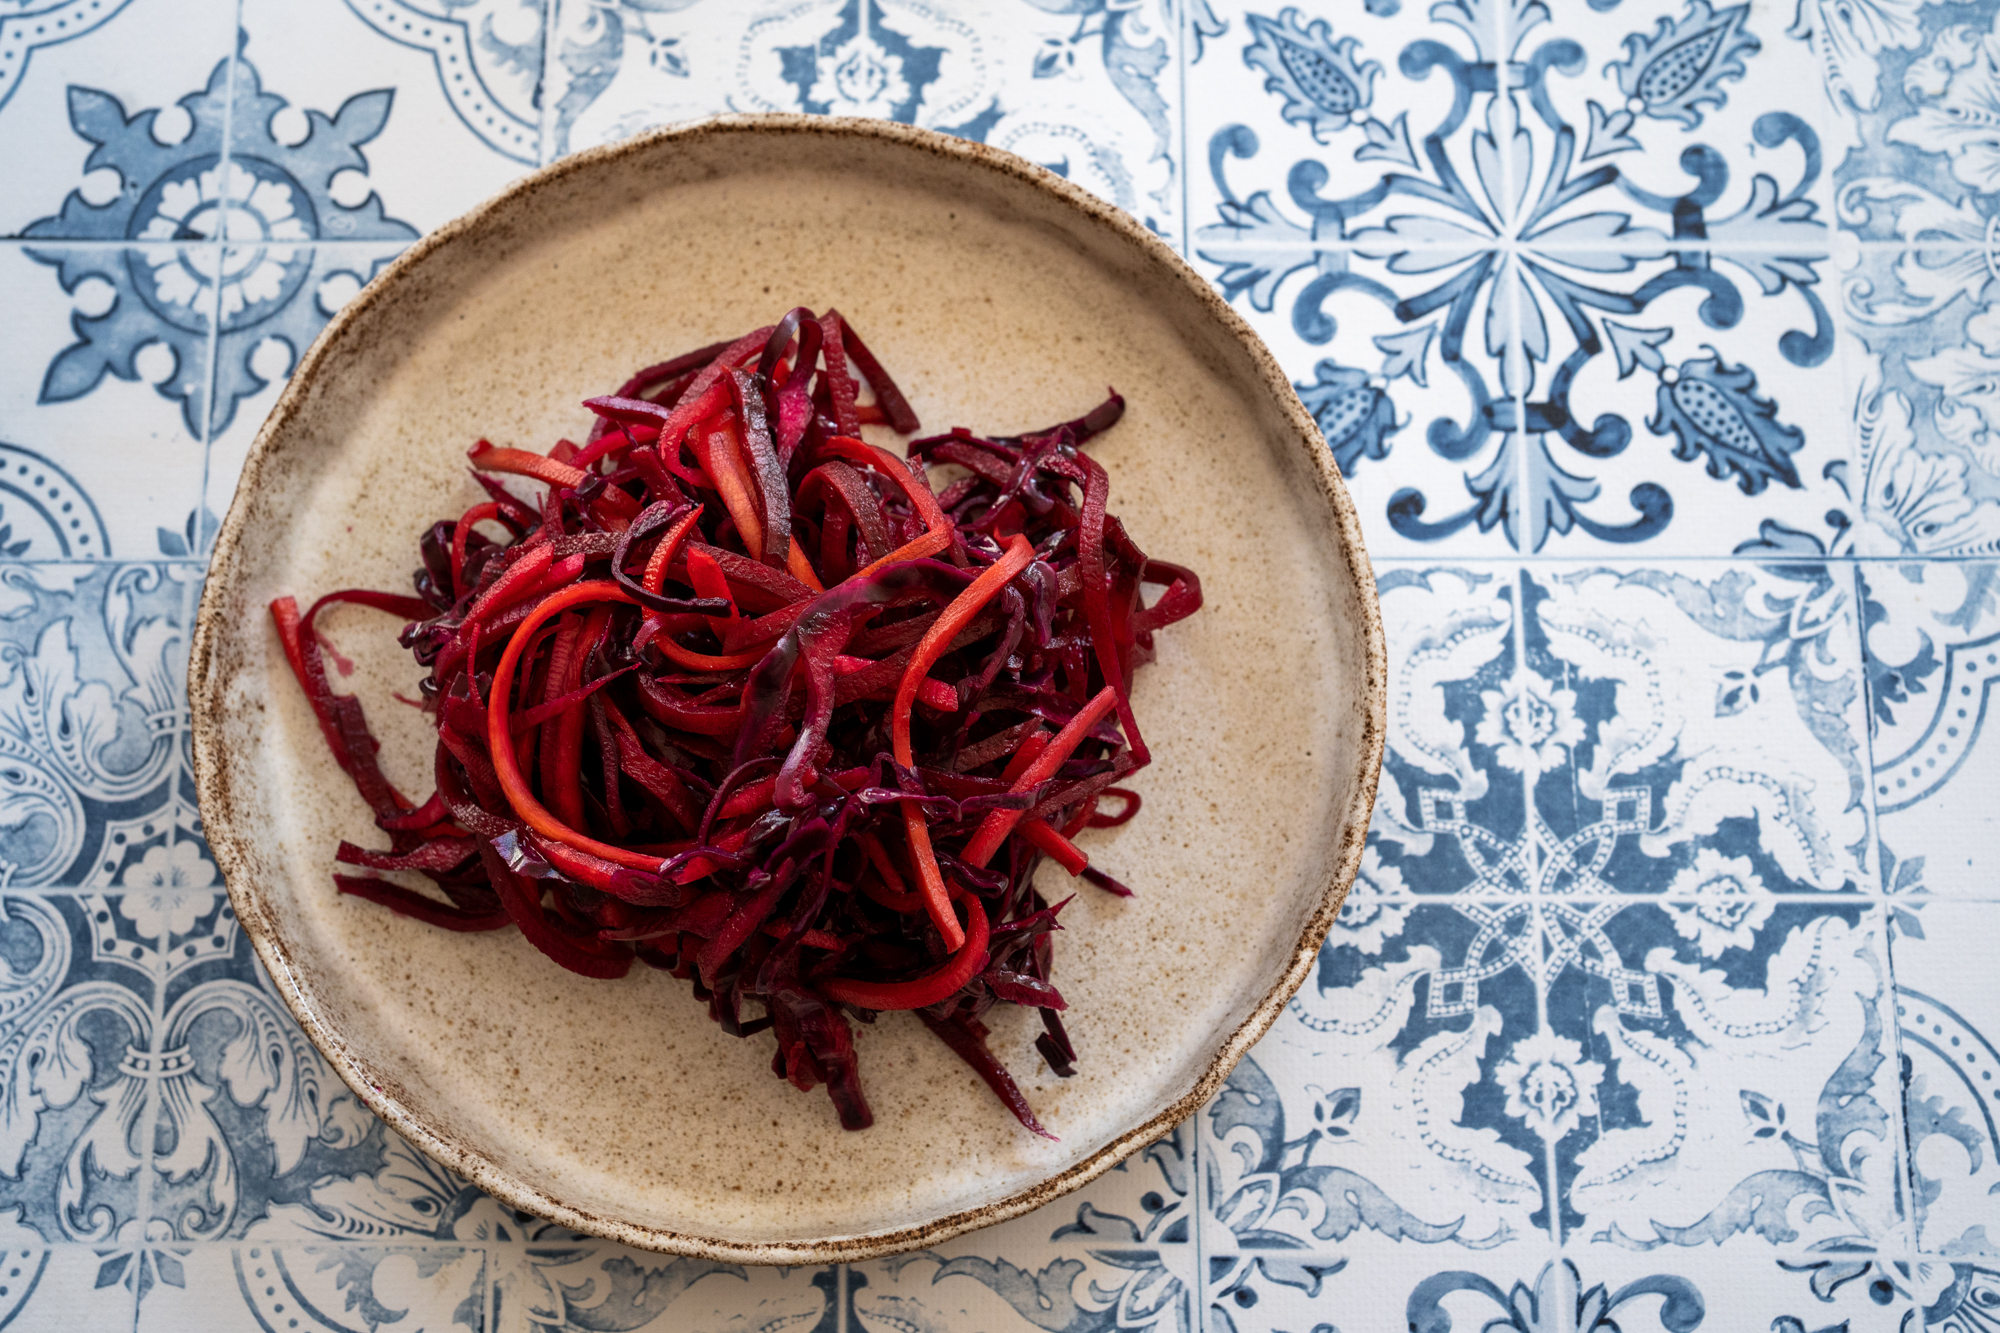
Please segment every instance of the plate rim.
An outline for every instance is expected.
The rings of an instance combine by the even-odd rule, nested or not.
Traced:
[[[932,1245],[1025,1214],[1089,1182],[1180,1125],[1216,1094],[1241,1058],[1267,1032],[1306,977],[1359,869],[1386,741],[1387,652],[1376,587],[1357,512],[1316,423],[1260,336],[1187,261],[1137,219],[1055,173],[999,148],[910,125],[873,119],[785,113],[734,113],[675,124],[568,155],[529,174],[411,244],[332,317],[297,364],[256,436],[207,562],[207,576],[195,617],[187,680],[195,782],[205,835],[236,914],[282,1001],[329,1065],[369,1110],[427,1155],[509,1205],[574,1230],[645,1250],[735,1263],[808,1265],[856,1262]],[[568,1204],[439,1132],[402,1104],[392,1083],[377,1083],[344,1036],[317,1013],[237,851],[238,836],[222,771],[220,731],[224,713],[215,669],[219,645],[229,630],[221,603],[234,592],[233,561],[247,521],[248,503],[282,434],[298,415],[317,375],[355,322],[409,271],[455,240],[575,172],[593,170],[674,142],[772,133],[872,140],[912,148],[1016,179],[1054,198],[1139,250],[1143,258],[1175,275],[1244,351],[1287,423],[1331,513],[1333,535],[1353,573],[1360,610],[1364,665],[1361,675],[1362,730],[1355,743],[1363,761],[1332,873],[1286,964],[1263,997],[1219,1045],[1204,1071],[1181,1097],[1079,1161],[1001,1199],[956,1210],[936,1219],[890,1230],[795,1240],[749,1242],[626,1221]]]

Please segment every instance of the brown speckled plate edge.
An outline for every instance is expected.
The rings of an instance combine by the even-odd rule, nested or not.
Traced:
[[[188,677],[196,785],[204,827],[239,921],[304,1032],[363,1103],[415,1146],[507,1204],[565,1226],[632,1246],[729,1262],[796,1265],[853,1262],[926,1246],[1023,1214],[1083,1185],[1180,1124],[1216,1093],[1241,1057],[1263,1036],[1307,975],[1359,866],[1385,744],[1387,660],[1379,606],[1356,512],[1318,428],[1267,348],[1246,322],[1173,249],[1129,215],[1057,175],[1000,149],[919,128],[877,120],[778,114],[727,116],[664,129],[569,156],[526,177],[483,204],[416,241],[333,318],[297,366],[255,441],[210,559],[208,578],[196,617]],[[746,1243],[630,1223],[577,1208],[497,1168],[473,1147],[440,1134],[405,1108],[393,1084],[383,1079],[307,1002],[287,947],[259,900],[262,888],[243,872],[237,822],[219,766],[220,684],[213,670],[250,495],[317,375],[351,325],[406,273],[467,232],[579,171],[597,168],[663,143],[770,133],[859,138],[893,143],[962,163],[970,171],[1010,175],[1063,202],[1180,280],[1241,347],[1292,430],[1293,440],[1330,511],[1334,537],[1353,571],[1366,654],[1362,772],[1349,808],[1336,867],[1280,978],[1216,1052],[1204,1072],[1175,1103],[1118,1136],[1089,1157],[1006,1198],[893,1231],[778,1242]]]

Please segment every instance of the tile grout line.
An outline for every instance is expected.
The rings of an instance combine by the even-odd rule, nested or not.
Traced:
[[[1193,1287],[1189,1295],[1193,1305],[1191,1324],[1195,1333],[1206,1333],[1207,1290],[1208,1280],[1207,1235],[1210,1219],[1204,1175],[1204,1156],[1202,1148],[1201,1113],[1206,1108],[1198,1108],[1189,1120],[1190,1130],[1189,1168],[1190,1174],[1189,1200],[1193,1214],[1191,1231],[1194,1260]]]
[[[1856,665],[1862,676],[1864,797],[1874,840],[1875,899],[1881,925],[1883,994],[1879,1002],[1885,1029],[1885,1052],[1894,1071],[1894,1105],[1890,1112],[1898,1191],[1903,1205],[1905,1283],[1914,1297],[1921,1253],[1915,1184],[1914,1146],[1910,1139],[1902,1072],[1905,1067],[1901,1022],[1901,1006],[1897,992],[1894,935],[1886,872],[1882,859],[1884,845],[1876,796],[1877,774],[1872,707],[1867,696],[1866,629],[1862,613],[1862,570],[1858,567],[1851,571],[1855,611],[1854,629],[1857,652]]]
[[[537,137],[537,167],[546,167],[553,160],[550,151],[549,122],[549,75],[555,35],[555,27],[560,15],[560,0],[543,0],[541,31],[541,55],[535,92]]]
[[[225,80],[218,174],[222,200],[221,225],[205,246],[210,267],[210,326],[207,340],[201,442],[203,459],[193,499],[195,548],[188,555],[197,556],[202,538],[201,523],[213,445],[222,309],[221,294],[230,193],[232,126],[241,21],[241,0],[231,7],[228,65]],[[136,1333],[142,1313],[157,1152],[161,1112],[161,1089],[158,1077],[148,1077],[140,1133],[138,1180],[135,1195],[137,1252],[133,1269],[133,1326]],[[181,791],[181,759],[187,723],[185,697],[173,717],[167,768],[166,837],[168,875],[171,884],[174,851],[180,836],[178,813]],[[151,1075],[156,1074],[164,1058],[167,974],[170,939],[164,919],[157,940],[150,1003],[152,1030],[146,1043]],[[191,638],[193,581],[183,585],[181,631],[185,640]]]
[[[1922,1251],[1915,1185],[1914,1147],[1909,1136],[1902,1072],[1905,1067],[1901,1022],[1901,1007],[1896,989],[1894,952],[1889,907],[1885,897],[1879,908],[1882,925],[1883,981],[1885,993],[1881,1001],[1889,1056],[1894,1074],[1894,1105],[1891,1120],[1897,1166],[1897,1183],[1903,1208],[1905,1282],[1914,1303]]]
[[[1905,1285],[1914,1303],[1920,1252],[1915,1184],[1914,1145],[1910,1142],[1902,1075],[1904,1059],[1888,881],[1882,858],[1885,844],[1878,809],[1874,718],[1868,689],[1867,628],[1864,610],[1865,563],[1855,560],[1846,571],[1852,610],[1853,661],[1859,678],[1862,735],[1858,737],[1863,785],[1862,798],[1872,847],[1864,847],[1864,876],[1872,866],[1872,881],[1862,883],[1863,899],[1872,899],[1881,931],[1882,993],[1876,1004],[1886,1030],[1883,1044],[1892,1072],[1893,1107],[1889,1109],[1896,1184],[1903,1211],[1903,1256]],[[1851,402],[1857,385],[1856,369],[1844,352],[1852,333],[1850,316],[1839,294],[1845,275],[1836,258],[1828,317],[1833,334],[1834,379],[1839,386],[1842,404]],[[1858,512],[1862,502],[1849,487],[1866,488],[1853,416],[1843,414],[1837,458],[1844,463],[1849,505]],[[1826,141],[1825,101],[1816,101],[1809,117]],[[1862,240],[1858,252],[1865,257],[1870,245]]]
[[[1533,360],[1524,358],[1524,329],[1521,302],[1513,301],[1507,313],[1511,346],[1499,370],[1506,377],[1511,363],[1519,372],[1512,394],[1515,417],[1512,443],[1517,447],[1513,480],[1520,511],[1513,514],[1516,552],[1531,552],[1538,548],[1533,538],[1536,523],[1532,453],[1540,444],[1529,434],[1529,398],[1535,370]],[[1551,1032],[1545,969],[1542,958],[1543,920],[1535,783],[1528,766],[1524,764],[1518,776],[1523,802],[1525,870],[1532,878],[1523,887],[1529,908],[1530,958],[1535,966],[1529,977],[1535,1001],[1536,1037]],[[1555,1144],[1544,1139],[1541,1165],[1548,1213],[1543,1238],[1560,1254],[1563,1242],[1563,1203]],[[1515,654],[1514,683],[1524,689],[1531,670],[1526,632],[1529,578],[1524,568],[1511,572],[1515,599],[1512,639]],[[1529,182],[1516,179],[1518,167],[1510,151],[1499,152],[1503,196],[1513,208],[1523,207]],[[1499,55],[1510,62],[1516,45],[1527,33],[1515,31],[1515,12],[1503,6],[1495,13]],[[1518,132],[1522,117],[1521,105],[1504,80],[1495,97],[1506,96],[1510,128]],[[1490,302],[1500,289],[1496,287],[1487,297]]]
[[[207,388],[204,398],[203,459],[193,511],[193,543],[188,555],[198,559],[208,543],[205,520],[207,490],[212,466],[216,416],[215,394],[219,385],[220,327],[223,318],[221,296],[228,230],[230,176],[233,170],[233,122],[242,35],[242,0],[235,0],[232,12],[227,75],[225,81],[222,137],[219,168],[223,191],[223,208],[213,253],[213,305],[208,349]],[[178,795],[178,772],[175,791]]]
[[[212,286],[201,440],[202,463],[193,500],[190,559],[198,560],[206,539],[202,522],[214,443],[221,334],[223,269],[225,265],[232,172],[233,122],[242,27],[242,0],[235,0],[231,12],[218,173],[222,198],[220,225],[208,245]],[[139,1251],[134,1272],[134,1328],[136,1333],[143,1310],[143,1283],[149,1255],[146,1246],[152,1216],[161,1111],[161,1082],[157,1076],[148,1079],[141,1139],[137,1215]],[[166,998],[171,940],[167,922],[162,918],[151,1000],[153,1031],[148,1042],[150,1074],[157,1074],[166,1053]],[[180,836],[178,810],[180,802],[182,754],[188,722],[187,700],[183,697],[174,717],[168,769],[167,837],[169,883],[173,874],[173,853]],[[184,640],[191,643],[194,580],[183,585],[181,627]]]

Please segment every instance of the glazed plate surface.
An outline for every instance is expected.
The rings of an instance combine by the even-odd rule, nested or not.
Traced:
[[[852,1259],[925,1244],[1026,1210],[1086,1181],[1195,1110],[1303,980],[1360,857],[1382,748],[1385,668],[1373,586],[1351,507],[1310,420],[1256,337],[1173,253],[1127,218],[1050,174],[986,147],[892,124],[772,116],[707,122],[567,159],[415,246],[337,318],[299,367],[255,448],[219,542],[200,612],[190,683],[203,817],[240,918],[307,1033],[371,1107],[422,1148],[510,1204],[638,1246],[765,1263]],[[382,846],[365,806],[329,756],[269,628],[268,602],[355,586],[407,591],[420,530],[478,500],[463,452],[476,437],[538,450],[589,429],[581,399],[615,388],[634,367],[763,324],[795,305],[841,308],[897,377],[929,431],[1017,432],[1080,414],[1114,385],[1130,404],[1123,422],[1090,448],[1110,471],[1112,507],[1145,550],[1199,571],[1208,600],[1199,615],[1161,633],[1158,662],[1140,673],[1134,701],[1154,754],[1138,819],[1079,841],[1138,895],[1124,901],[1084,887],[1064,914],[1054,967],[1081,1062],[1075,1079],[1053,1078],[1033,1049],[1034,1013],[995,1011],[992,1043],[1059,1144],[1024,1133],[967,1068],[903,1013],[856,1030],[874,1128],[846,1134],[823,1092],[801,1095],[770,1074],[771,1037],[726,1037],[681,982],[644,968],[610,983],[561,972],[516,934],[450,935],[333,891],[331,853],[341,839]],[[430,792],[431,733],[423,715],[394,701],[420,678],[387,617],[355,609],[322,620],[356,670],[335,684],[364,696],[390,778],[418,799]],[[1044,893],[1073,891],[1059,868],[1043,867]]]

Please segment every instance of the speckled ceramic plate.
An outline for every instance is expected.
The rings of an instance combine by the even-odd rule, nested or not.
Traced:
[[[757,1263],[853,1260],[923,1245],[1027,1211],[1091,1179],[1196,1110],[1277,1014],[1309,969],[1359,860],[1382,753],[1386,664],[1374,589],[1354,512],[1313,424],[1264,346],[1203,280],[1133,220],[1050,173],[978,144],[884,122],[758,116],[672,129],[563,160],[418,243],[342,311],[304,358],[258,439],[218,542],[199,613],[190,677],[202,816],[241,921],[306,1033],[368,1105],[421,1148],[508,1203],[572,1227],[644,1247]],[[613,983],[565,974],[516,935],[441,933],[333,891],[330,856],[339,839],[377,840],[366,809],[328,755],[269,628],[267,602],[347,586],[407,588],[420,529],[475,502],[463,450],[477,435],[538,448],[589,425],[579,400],[617,385],[633,367],[768,321],[797,303],[844,310],[895,374],[928,427],[1013,432],[1083,411],[1114,384],[1131,404],[1122,424],[1090,448],[1111,472],[1113,504],[1143,548],[1200,571],[1206,608],[1167,631],[1135,694],[1157,762],[1140,776],[1145,811],[1125,828],[1086,835],[1093,856],[1139,891],[1126,901],[1086,889],[1066,913],[1055,959],[1081,1072],[1058,1081],[1034,1053],[1032,1011],[999,1013],[992,1042],[1060,1143],[1025,1134],[971,1073],[906,1014],[888,1015],[856,1036],[875,1127],[846,1134],[824,1094],[801,1095],[769,1074],[770,1037],[725,1037],[680,981],[644,969]],[[421,715],[390,700],[420,675],[379,615],[327,622],[359,669],[342,683],[368,700],[390,775],[409,791],[428,791],[432,740]]]

